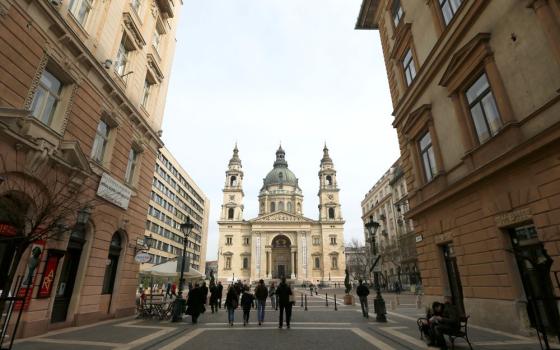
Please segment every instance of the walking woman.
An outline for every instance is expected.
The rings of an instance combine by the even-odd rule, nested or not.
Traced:
[[[230,285],[227,292],[225,303],[224,305],[228,312],[228,321],[230,326],[233,326],[234,318],[234,312],[237,307],[239,302],[239,298],[233,285]]]
[[[272,282],[269,289],[269,296],[271,300],[271,305],[273,310],[277,310],[276,299],[276,291],[275,284],[276,283]]]
[[[264,280],[260,279],[258,284],[256,288],[255,289],[255,297],[257,301],[257,313],[259,327],[264,321],[266,300],[268,296],[268,291],[264,283]]]

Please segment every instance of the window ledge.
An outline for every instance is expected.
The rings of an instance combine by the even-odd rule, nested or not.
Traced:
[[[0,124],[5,125],[4,132],[11,133],[18,138],[24,139],[29,142],[34,143],[48,143],[47,148],[53,149],[57,149],[63,137],[62,135],[43,123],[33,116],[29,110],[6,108],[0,108]]]
[[[104,172],[110,174],[112,174],[111,173],[110,169],[103,164],[95,160],[90,158],[90,165],[92,170],[96,175],[101,176]]]
[[[80,33],[80,35],[84,37],[85,41],[89,40],[89,35],[85,28],[84,27],[78,20],[70,10],[68,10],[68,14],[67,16],[70,20],[69,22],[71,26],[77,28]]]

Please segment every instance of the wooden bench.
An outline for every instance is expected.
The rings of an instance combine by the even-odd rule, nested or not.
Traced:
[[[460,324],[459,330],[453,333],[445,333],[448,337],[451,344],[451,349],[453,350],[455,341],[457,338],[461,338],[465,340],[468,344],[470,349],[473,350],[472,346],[468,337],[468,321],[470,316],[466,315],[468,316],[463,316],[459,318]],[[417,318],[417,324],[420,334],[422,341],[424,338],[424,329],[428,324],[428,318]]]

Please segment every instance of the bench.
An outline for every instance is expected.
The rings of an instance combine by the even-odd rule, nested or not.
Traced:
[[[468,337],[468,321],[470,316],[463,316],[459,318],[460,324],[459,330],[453,333],[445,333],[448,337],[451,344],[451,349],[453,350],[455,341],[457,338],[461,338],[465,340],[468,344],[470,349],[473,350],[472,346]],[[428,327],[428,318],[417,318],[417,324],[420,334],[422,340],[424,339],[424,335],[426,328],[424,327]]]

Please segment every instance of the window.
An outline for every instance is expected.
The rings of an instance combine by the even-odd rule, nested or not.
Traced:
[[[234,208],[229,208],[228,211],[228,219],[234,219]]]
[[[462,2],[462,0],[439,0],[440,6],[444,19],[446,25],[448,25],[453,18],[456,13]]]
[[[116,72],[122,77],[125,73],[126,66],[128,61],[128,55],[130,51],[130,50],[127,49],[126,44],[126,39],[124,35],[119,46],[116,59],[115,68]]]
[[[437,171],[435,157],[431,137],[429,132],[428,132],[422,136],[419,142],[421,160],[423,165],[426,178],[427,182],[431,181],[435,175]]]
[[[98,125],[93,145],[92,149],[91,158],[95,161],[102,163],[104,159],[107,146],[109,139],[110,128],[105,121],[101,120]]]
[[[316,246],[320,245],[320,237],[318,236],[313,236],[312,240],[312,244]]]
[[[479,142],[481,143],[496,135],[502,125],[497,106],[485,73],[475,82],[475,83],[466,90],[466,96],[469,106],[471,116],[475,127]]]
[[[226,245],[232,245],[232,238],[233,237],[230,236],[226,237]]]
[[[128,161],[126,170],[125,175],[125,181],[130,184],[133,182],[135,172],[137,165],[138,157],[138,153],[133,147],[129,152]]]
[[[225,269],[229,269],[227,270],[231,269],[231,257],[226,257],[225,260]]]
[[[328,211],[328,215],[329,219],[334,219],[335,217],[335,212],[334,208],[329,208]]]
[[[231,176],[230,181],[230,186],[233,187],[237,186],[237,177],[235,176]]]
[[[158,53],[160,52],[160,46],[162,39],[163,33],[161,33],[159,28],[156,25],[156,28],[155,28],[152,40],[152,44]]]
[[[279,211],[283,211],[284,209],[284,202],[280,201],[278,204],[278,209]]]
[[[275,204],[275,202],[271,202],[271,212],[272,212],[276,211]]]
[[[86,22],[92,7],[92,0],[73,0],[70,2],[69,9],[74,17],[80,24],[80,25],[84,26]]]
[[[142,3],[142,0],[132,0],[131,2],[131,6],[134,11],[138,14],[140,11]]]
[[[141,104],[145,109],[148,105],[151,89],[153,84],[151,83],[146,79],[145,79]]]
[[[44,70],[42,74],[31,105],[31,111],[34,116],[46,125],[50,126],[52,122],[55,111],[60,100],[60,94],[63,86],[60,80],[47,70]]]
[[[292,204],[291,202],[287,202],[287,210],[288,212],[292,212]]]
[[[338,261],[337,256],[332,256],[331,259],[331,269],[338,269]]]
[[[316,269],[320,269],[320,259],[319,257],[315,257],[314,260],[314,268]]]
[[[250,237],[244,237],[243,241],[244,243],[242,244],[246,245],[249,245],[250,243]]]
[[[404,14],[402,7],[400,3],[400,0],[394,0],[392,6],[392,10],[391,12],[392,16],[395,29],[399,24]]]
[[[332,186],[333,182],[332,181],[332,177],[329,175],[326,176],[326,181],[328,186]]]
[[[412,50],[409,48],[404,56],[404,58],[402,62],[404,72],[406,80],[407,86],[410,86],[416,75],[416,70],[412,54]]]
[[[248,269],[249,263],[248,257],[243,257],[243,269]]]
[[[331,236],[330,239],[330,243],[331,245],[335,245],[337,244],[336,240],[336,236]]]

